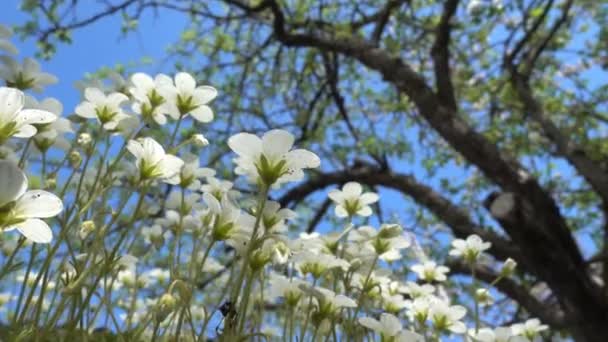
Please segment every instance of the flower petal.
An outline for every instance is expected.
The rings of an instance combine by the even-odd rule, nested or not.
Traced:
[[[344,199],[344,197],[342,191],[337,189],[333,189],[328,193],[328,197],[333,201],[337,203],[343,203]]]
[[[359,203],[363,205],[366,205],[374,203],[378,201],[379,200],[379,196],[375,193],[371,192],[367,192],[367,193],[362,194],[359,199]]]
[[[75,113],[79,116],[90,119],[97,118],[97,115],[95,111],[96,109],[96,105],[91,102],[81,102],[75,109]]]
[[[105,104],[106,97],[105,95],[100,89],[96,88],[86,88],[84,94],[86,100],[96,105],[103,104]]]
[[[164,158],[165,154],[164,148],[157,142],[151,138],[147,137],[142,140],[142,145],[144,152],[144,160],[152,165],[156,165]]]
[[[260,138],[253,134],[247,133],[239,133],[232,136],[228,139],[228,145],[237,155],[250,158],[254,158],[262,152],[262,142]]]
[[[17,201],[14,210],[19,218],[44,218],[53,217],[60,213],[63,209],[63,204],[61,199],[52,193],[42,190],[32,190],[24,193]]]
[[[344,183],[343,190],[345,197],[350,198],[357,198],[361,195],[362,191],[362,188],[360,184],[356,182],[349,182],[345,184]]]
[[[372,215],[372,209],[368,206],[363,206],[362,208],[357,211],[357,214],[363,217],[367,217]]]
[[[29,219],[15,225],[15,228],[25,237],[33,242],[38,243],[50,243],[52,239],[53,235],[51,230],[47,223],[39,219]]]
[[[155,84],[153,79],[148,75],[144,73],[140,72],[136,73],[131,76],[131,81],[134,86],[138,88],[141,88],[147,90],[154,88]]]
[[[133,154],[137,160],[141,159],[144,155],[144,150],[142,146],[142,144],[135,140],[130,140],[127,144],[126,148],[129,152]]]
[[[360,317],[359,319],[358,317],[358,322],[365,327],[374,331],[378,332],[382,332],[382,327],[378,321],[370,317]]]
[[[26,124],[43,124],[50,123],[56,120],[57,116],[49,111],[34,109],[26,109],[19,112],[14,119],[18,126]]]
[[[25,173],[18,168],[14,163],[4,160],[0,160],[0,189],[3,189],[0,192],[0,207],[19,198],[27,190],[28,182]]]
[[[195,89],[196,83],[196,82],[193,77],[189,74],[184,72],[181,72],[175,75],[175,85],[181,94],[182,93],[190,93]]]
[[[14,137],[21,138],[29,138],[33,136],[37,133],[37,129],[34,126],[26,124],[19,127],[19,128],[13,135]]]
[[[196,103],[201,104],[206,104],[211,101],[216,97],[217,97],[218,92],[217,91],[214,87],[208,86],[201,86],[197,88],[196,88],[193,95],[196,102]]]
[[[4,87],[0,87],[0,122],[4,123],[13,121],[14,118],[17,114],[23,107],[24,101],[24,93],[17,89]]]
[[[212,121],[214,117],[213,110],[212,112],[211,108],[205,105],[201,105],[195,109],[190,112],[190,115],[196,120],[200,122],[205,123]]]
[[[319,157],[314,153],[307,150],[301,149],[294,149],[296,150],[289,151],[286,156],[288,163],[291,167],[298,168],[316,168],[320,166],[321,162]]]
[[[342,205],[337,205],[335,208],[335,213],[337,217],[342,218],[347,217],[348,215],[348,213]]]
[[[287,131],[278,129],[274,129],[267,132],[263,135],[262,140],[263,149],[265,154],[270,157],[276,157],[281,156],[285,154],[290,150],[293,145],[295,139],[293,135]]]

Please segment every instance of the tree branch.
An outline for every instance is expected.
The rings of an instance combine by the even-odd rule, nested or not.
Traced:
[[[550,306],[534,297],[528,289],[519,284],[515,280],[508,278],[503,278],[493,286],[507,296],[515,301],[523,307],[532,315],[539,318],[542,322],[550,325],[555,329],[559,329],[564,328],[566,324],[565,320],[565,316],[562,310],[553,306]],[[477,278],[486,283],[491,284],[498,278],[498,274],[489,266],[479,264],[475,266],[475,274]],[[445,264],[450,268],[450,273],[464,274],[471,275],[471,267],[459,261],[451,260]]]
[[[356,181],[369,186],[382,186],[399,191],[413,198],[416,202],[425,207],[449,226],[457,237],[464,238],[472,234],[477,234],[483,239],[492,243],[494,256],[499,259],[513,258],[526,267],[520,256],[521,252],[517,246],[494,232],[480,227],[473,222],[465,211],[452,203],[431,188],[418,182],[412,175],[397,174],[371,167],[362,167],[360,168],[320,174],[304,183],[293,188],[282,196],[278,201],[284,206],[302,199],[315,192],[336,184],[342,184],[348,181]]]
[[[447,0],[444,5],[444,10],[436,30],[436,38],[431,51],[432,59],[433,57],[435,78],[437,86],[438,98],[446,106],[455,110],[457,107],[453,85],[451,79],[451,72],[449,63],[450,55],[449,49],[450,41],[451,26],[450,22],[456,11],[460,0]]]

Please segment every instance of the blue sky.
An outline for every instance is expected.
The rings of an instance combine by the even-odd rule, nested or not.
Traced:
[[[185,17],[179,13],[164,11],[162,16],[143,15],[139,23],[140,32],[145,32],[145,35],[137,32],[128,34],[125,38],[120,36],[121,20],[120,16],[111,16],[81,29],[74,31],[73,38],[74,44],[58,46],[56,55],[50,61],[42,61],[42,69],[59,77],[59,83],[49,87],[45,91],[45,95],[55,97],[62,101],[66,112],[72,111],[79,102],[79,94],[74,87],[74,82],[82,79],[87,72],[93,72],[104,66],[110,67],[131,62],[140,63],[138,70],[148,72],[169,71],[172,65],[163,65],[162,60],[166,47],[172,42],[176,41],[187,23]],[[0,14],[0,23],[9,26],[23,24],[28,16],[18,10],[19,0],[7,0],[3,5]],[[19,58],[32,57],[36,54],[36,42],[32,38],[22,42],[15,37],[11,40],[16,44],[19,50]],[[149,65],[144,65],[141,61],[143,57],[151,57],[154,61]]]

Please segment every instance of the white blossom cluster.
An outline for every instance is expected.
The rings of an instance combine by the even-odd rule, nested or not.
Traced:
[[[1,316],[12,326],[32,326],[92,332],[101,325],[116,335],[128,334],[134,340],[173,336],[187,340],[202,340],[213,334],[225,341],[249,339],[255,335],[293,340],[374,340],[376,335],[383,341],[436,341],[451,335],[474,341],[537,341],[548,327],[535,318],[507,326],[483,325],[479,308],[491,308],[495,293],[475,280],[472,293],[464,301],[450,281],[450,269],[441,262],[410,251],[416,239],[397,223],[368,224],[379,195],[356,182],[348,182],[326,194],[335,206],[335,220],[341,226],[328,233],[298,233],[303,222],[296,212],[271,199],[274,193],[305,177],[305,170],[321,167],[319,156],[306,149],[294,148],[295,138],[289,131],[274,129],[261,134],[242,132],[227,138],[227,145],[234,153],[234,174],[245,176],[247,191],[238,191],[234,180],[223,179],[216,170],[201,166],[200,150],[224,143],[207,141],[203,133],[184,135],[179,127],[199,128],[215,119],[210,105],[219,93],[211,86],[201,85],[190,73],[180,72],[174,76],[137,73],[125,79],[114,74],[115,88],[98,83],[82,86],[82,100],[70,117],[62,117],[63,107],[57,99],[35,99],[29,92],[39,93],[58,79],[42,70],[35,60],[27,58],[20,62],[5,54],[0,59],[0,170],[0,217],[2,261],[0,279],[6,292],[0,295]],[[450,257],[474,268],[491,244],[474,235],[453,241]],[[0,51],[16,55],[8,29],[0,25]],[[512,274],[516,263],[511,259],[498,268],[499,280]]]

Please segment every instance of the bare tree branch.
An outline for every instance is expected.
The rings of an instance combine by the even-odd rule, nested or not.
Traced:
[[[447,0],[444,5],[444,9],[437,30],[435,42],[432,48],[431,53],[433,59],[434,65],[435,78],[437,85],[438,98],[448,107],[453,109],[457,109],[457,103],[455,97],[453,85],[451,79],[451,72],[449,63],[450,55],[449,50],[451,26],[450,22],[456,11],[460,0]]]
[[[500,259],[511,257],[523,264],[518,247],[496,233],[478,226],[473,222],[465,211],[455,205],[428,186],[420,183],[411,175],[397,174],[369,167],[360,168],[321,174],[295,187],[282,196],[278,201],[284,206],[302,199],[315,192],[336,184],[342,184],[348,181],[356,181],[369,186],[382,186],[394,189],[410,196],[418,203],[424,206],[449,226],[457,237],[464,238],[472,234],[477,234],[483,239],[492,243],[494,256]]]
[[[550,306],[534,297],[526,287],[509,278],[503,278],[493,286],[498,290],[516,301],[526,309],[530,314],[557,329],[565,327],[566,323],[564,314],[559,307]],[[482,281],[488,284],[492,284],[499,276],[492,268],[486,265],[478,264],[474,266],[475,270],[475,276]],[[445,263],[449,267],[451,273],[466,274],[471,275],[471,267],[459,261],[452,260]]]

